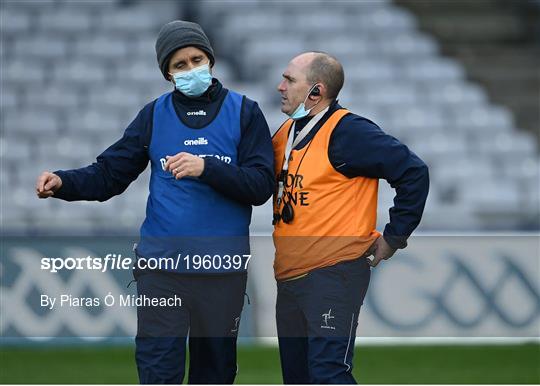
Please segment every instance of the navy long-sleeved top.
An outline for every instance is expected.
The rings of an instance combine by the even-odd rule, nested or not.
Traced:
[[[100,154],[92,165],[78,169],[54,172],[62,179],[62,186],[53,197],[69,201],[80,200],[91,200],[104,201],[123,192],[145,169],[149,161],[148,149],[152,134],[154,100],[141,110],[125,131],[123,137]],[[260,205],[267,201],[273,192],[274,183],[273,160],[273,153],[269,129],[266,121],[257,103],[244,96],[241,111],[241,138],[238,148],[238,165],[231,165],[213,157],[204,157],[204,170],[199,179],[224,195],[243,204]],[[195,98],[187,97],[177,91],[173,91],[173,102],[176,113],[183,123],[192,128],[202,128],[211,122],[217,115],[228,91],[215,78],[210,88],[202,96]],[[187,114],[191,112],[199,112],[203,110],[205,114]]]
[[[383,234],[386,241],[394,248],[404,248],[407,244],[406,240],[418,225],[421,219],[427,198],[429,187],[429,177],[427,165],[405,145],[393,137],[385,133],[373,122],[355,114],[348,114],[339,121],[331,136],[328,151],[329,159],[334,169],[347,177],[352,178],[360,176],[371,178],[385,179],[396,191],[393,207],[389,209],[390,221],[385,227]],[[294,149],[300,149],[307,145],[331,114],[342,107],[335,101],[321,119],[304,139]],[[295,137],[312,117],[307,117],[297,121],[294,127]]]

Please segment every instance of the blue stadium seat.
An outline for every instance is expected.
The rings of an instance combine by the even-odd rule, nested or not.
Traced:
[[[61,9],[53,8],[46,12],[39,14],[37,22],[40,30],[46,32],[53,32],[63,34],[82,34],[90,32],[93,26],[93,20],[91,12],[84,12],[84,8],[75,8],[70,10],[66,9]]]
[[[420,30],[413,15],[388,0],[344,2],[286,2],[206,0],[192,4],[199,11],[198,19],[210,36],[217,54],[215,74],[226,86],[241,92],[260,103],[273,133],[287,117],[279,110],[279,93],[275,90],[283,71],[291,57],[305,50],[323,50],[335,55],[344,64],[346,81],[339,99],[342,105],[376,122],[386,131],[402,140],[427,161],[431,168],[432,186],[425,218],[421,226],[425,229],[491,227],[494,219],[538,213],[538,149],[532,137],[519,131],[510,112],[493,104],[482,87],[469,81],[459,63],[441,56],[436,40]],[[156,34],[164,22],[183,17],[185,3],[167,0],[157,2],[133,1],[36,0],[2,3],[2,64],[1,132],[2,152],[2,188],[13,184],[12,205],[4,205],[2,215],[14,229],[22,230],[49,226],[48,217],[55,217],[53,227],[61,227],[72,222],[83,231],[94,232],[110,224],[110,211],[118,213],[120,226],[135,230],[140,222],[147,193],[148,171],[133,184],[122,198],[104,206],[97,204],[71,205],[56,201],[35,199],[32,187],[39,171],[31,157],[37,155],[39,167],[53,170],[84,166],[122,135],[123,131],[143,106],[173,87],[165,81],[157,67],[154,48]],[[267,205],[254,214],[252,229],[269,230]],[[392,192],[382,183],[381,203],[392,198]]]

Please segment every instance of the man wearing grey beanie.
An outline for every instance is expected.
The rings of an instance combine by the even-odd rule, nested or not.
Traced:
[[[167,80],[169,79],[168,70],[168,66],[171,54],[181,48],[191,46],[203,50],[210,62],[210,66],[213,66],[215,61],[214,56],[214,52],[206,35],[200,26],[196,23],[184,21],[173,21],[163,26],[159,32],[155,47],[159,67]]]
[[[69,201],[82,200],[106,200],[121,193],[151,164],[151,175],[145,221],[141,227],[134,272],[139,299],[160,299],[159,306],[138,305],[137,316],[136,359],[140,382],[145,384],[182,383],[184,379],[187,341],[190,349],[189,383],[220,384],[233,383],[236,375],[236,344],[247,279],[247,267],[251,256],[249,246],[249,227],[253,205],[262,205],[272,195],[274,182],[272,145],[268,125],[257,103],[240,94],[226,88],[211,75],[215,61],[213,48],[199,24],[186,21],[172,21],[161,28],[155,46],[158,66],[165,79],[174,85],[174,89],[146,105],[126,130],[122,138],[103,152],[92,165],[78,169],[42,173],[38,178],[36,188],[39,198],[53,197]]]

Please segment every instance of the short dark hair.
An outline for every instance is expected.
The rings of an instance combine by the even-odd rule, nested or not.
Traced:
[[[328,91],[328,99],[336,99],[344,83],[344,73],[343,68],[339,61],[335,57],[323,52],[313,52],[315,56],[309,66],[307,72],[306,77],[309,83],[314,84],[319,82],[324,84]]]

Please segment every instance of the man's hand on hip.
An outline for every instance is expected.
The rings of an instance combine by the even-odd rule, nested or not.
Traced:
[[[181,152],[173,156],[166,156],[165,170],[170,171],[176,179],[179,179],[188,176],[195,177],[199,177],[204,170],[204,159],[195,155],[185,152]]]
[[[371,267],[376,267],[382,260],[386,260],[392,257],[396,251],[396,249],[392,248],[385,240],[383,236],[382,236],[377,239],[366,253],[365,257],[373,255],[373,259],[368,258],[368,262]]]
[[[55,192],[62,186],[62,182],[61,178],[57,175],[51,172],[45,171],[38,178],[36,184],[36,193],[39,198],[47,198],[54,195]]]

